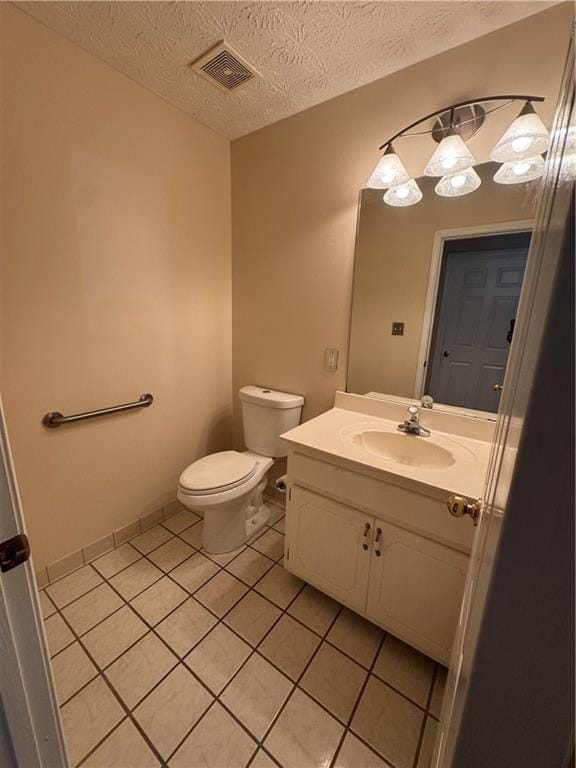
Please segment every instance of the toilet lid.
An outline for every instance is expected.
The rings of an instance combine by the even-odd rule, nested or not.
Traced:
[[[193,463],[181,474],[179,482],[181,487],[192,492],[201,492],[212,491],[226,487],[234,487],[250,476],[256,467],[256,460],[244,454],[234,451],[225,451],[209,455]]]

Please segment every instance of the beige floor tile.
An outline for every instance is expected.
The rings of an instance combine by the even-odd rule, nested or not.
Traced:
[[[134,716],[163,758],[167,759],[189,731],[200,718],[214,699],[183,664],[179,664],[139,705],[134,712]]]
[[[250,764],[250,768],[277,768],[277,764],[269,757],[263,749],[259,749],[256,755]]]
[[[367,671],[327,643],[323,643],[304,675],[300,683],[301,687],[322,704],[333,714],[345,723],[348,721],[366,678]]]
[[[170,530],[173,534],[179,534],[183,531],[201,520],[199,516],[187,509],[181,509],[178,513],[163,521],[162,525]]]
[[[151,750],[141,734],[131,720],[126,718],[89,757],[83,764],[87,768],[154,768],[160,765],[159,761]]]
[[[305,583],[300,579],[279,565],[275,565],[255,586],[254,589],[269,599],[284,610],[298,593]]]
[[[263,744],[284,768],[324,768],[329,765],[338,745],[344,729],[342,725],[328,714],[306,694],[296,689]]]
[[[225,566],[239,555],[243,551],[247,548],[244,544],[242,546],[229,552],[217,554],[208,552],[203,549],[201,550],[204,555],[209,558],[223,568]]]
[[[430,703],[430,712],[435,718],[440,718],[441,709],[445,691],[448,670],[444,667],[438,664],[438,670],[436,674],[433,691]]]
[[[254,646],[259,643],[281,614],[280,610],[266,599],[253,592],[249,592],[230,612],[223,621]]]
[[[53,656],[71,643],[75,639],[73,634],[59,614],[54,614],[44,621],[44,625],[50,656]]]
[[[102,578],[89,564],[60,579],[46,588],[48,595],[59,609],[76,599],[103,582]]]
[[[306,586],[293,602],[288,609],[288,613],[297,618],[307,626],[322,636],[326,633],[341,607],[341,605],[328,596],[317,590],[310,585]]]
[[[358,662],[367,668],[372,664],[383,634],[382,630],[353,612],[345,608],[340,614],[327,635],[327,639]]]
[[[388,633],[385,639],[373,669],[373,673],[419,705],[425,708],[427,704],[435,666],[435,662],[429,658]]]
[[[177,662],[177,658],[155,634],[150,632],[119,658],[105,671],[107,677],[130,710],[140,701]]]
[[[191,593],[195,591],[200,587],[212,576],[219,570],[219,566],[207,558],[198,551],[196,554],[189,558],[171,572],[171,577],[177,581],[184,589]]]
[[[274,560],[280,559],[284,554],[284,536],[278,532],[272,529],[268,529],[265,533],[252,542],[251,546],[258,551]]]
[[[225,686],[251,653],[250,647],[222,624],[218,624],[185,658],[185,663],[214,693],[219,694]]]
[[[201,521],[200,521],[178,535],[193,547],[198,550],[202,549],[202,541],[203,525]]]
[[[51,664],[54,677],[56,691],[59,704],[63,703],[98,674],[98,671],[79,643],[75,642],[53,658]]]
[[[153,626],[163,619],[174,609],[189,597],[187,592],[180,587],[168,577],[164,577],[150,587],[131,601],[131,605],[146,622]]]
[[[169,762],[169,768],[245,768],[257,747],[256,743],[251,738],[216,701],[210,709],[177,751]]]
[[[283,534],[285,534],[285,517],[283,516],[280,520],[273,525],[273,529]]]
[[[125,606],[98,625],[83,636],[83,642],[91,655],[102,669],[112,662],[124,651],[148,632],[148,628],[130,607]]]
[[[161,525],[158,524],[131,540],[130,544],[143,554],[147,554],[161,545],[173,537],[173,534]]]
[[[293,688],[293,684],[256,652],[246,663],[234,678],[221,696],[220,701],[229,708],[257,739],[261,739]]]
[[[45,591],[46,590],[40,590],[38,594],[42,616],[44,620],[55,613],[56,609],[54,605]]]
[[[98,677],[85,687],[64,705],[61,710],[62,723],[70,765],[74,766],[110,732],[114,726],[124,718],[124,711],[102,677]]]
[[[371,675],[354,716],[351,727],[353,731],[366,741],[380,754],[399,768],[412,768],[415,756],[424,713],[414,705],[373,676]]]
[[[120,572],[110,579],[110,583],[122,596],[126,600],[130,600],[163,576],[162,571],[145,559],[140,559],[132,565]]]
[[[320,638],[291,617],[283,615],[278,622],[264,639],[258,649],[264,656],[270,660],[287,675],[294,680],[298,679],[320,642]]]
[[[278,522],[284,518],[286,513],[285,506],[279,504],[268,500],[266,503],[270,510],[270,516],[267,524],[271,527],[274,527]]]
[[[254,584],[268,571],[273,567],[273,561],[256,551],[250,548],[246,548],[243,552],[226,566],[226,570],[233,574],[251,587]]]
[[[172,613],[156,627],[156,631],[169,645],[178,656],[182,658],[207,634],[217,621],[210,613],[193,598],[190,598]]]
[[[169,572],[189,557],[194,554],[195,550],[185,542],[175,537],[148,554],[148,558],[164,571]]]
[[[438,725],[436,721],[431,717],[427,717],[425,727],[423,739],[417,764],[417,768],[431,768]]]
[[[141,554],[128,543],[126,543],[114,550],[94,561],[92,564],[104,578],[109,579],[117,573],[141,558]]]
[[[195,594],[195,598],[207,607],[214,613],[220,617],[222,617],[240,600],[247,591],[246,585],[225,571],[221,571],[211,579],[199,590]]]
[[[334,768],[392,768],[389,763],[385,762],[380,758],[366,746],[356,737],[349,731],[346,735],[341,748],[334,765]]]
[[[62,609],[62,614],[78,635],[82,635],[116,610],[124,605],[124,601],[105,583],[97,587]]]

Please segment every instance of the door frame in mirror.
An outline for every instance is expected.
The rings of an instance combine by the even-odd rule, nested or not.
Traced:
[[[415,400],[420,400],[424,394],[424,387],[426,375],[426,366],[429,356],[434,324],[434,319],[437,303],[444,246],[446,240],[452,240],[529,231],[534,229],[534,219],[525,219],[505,222],[465,226],[466,227],[437,230],[434,235],[428,279],[428,283],[422,327],[413,396]]]

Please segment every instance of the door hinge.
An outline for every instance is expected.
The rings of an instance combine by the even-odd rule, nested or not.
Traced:
[[[0,543],[0,572],[6,572],[12,569],[28,560],[30,556],[30,547],[28,537],[24,534],[19,534]]]

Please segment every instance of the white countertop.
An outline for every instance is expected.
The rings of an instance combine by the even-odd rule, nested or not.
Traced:
[[[456,493],[474,499],[482,495],[491,445],[488,441],[433,429],[430,437],[403,435],[408,440],[422,440],[429,441],[450,451],[455,459],[453,465],[442,467],[411,466],[374,454],[346,439],[347,432],[354,431],[354,426],[376,429],[402,435],[397,429],[398,423],[404,419],[404,409],[399,412],[403,415],[396,420],[376,417],[373,412],[365,414],[358,411],[336,407],[285,433],[282,438],[294,446],[303,446],[355,464],[371,470],[370,474],[374,476],[374,470],[378,470],[382,480],[399,481],[401,485],[412,486],[415,490],[425,493],[427,489],[436,497],[440,491],[444,496]]]

